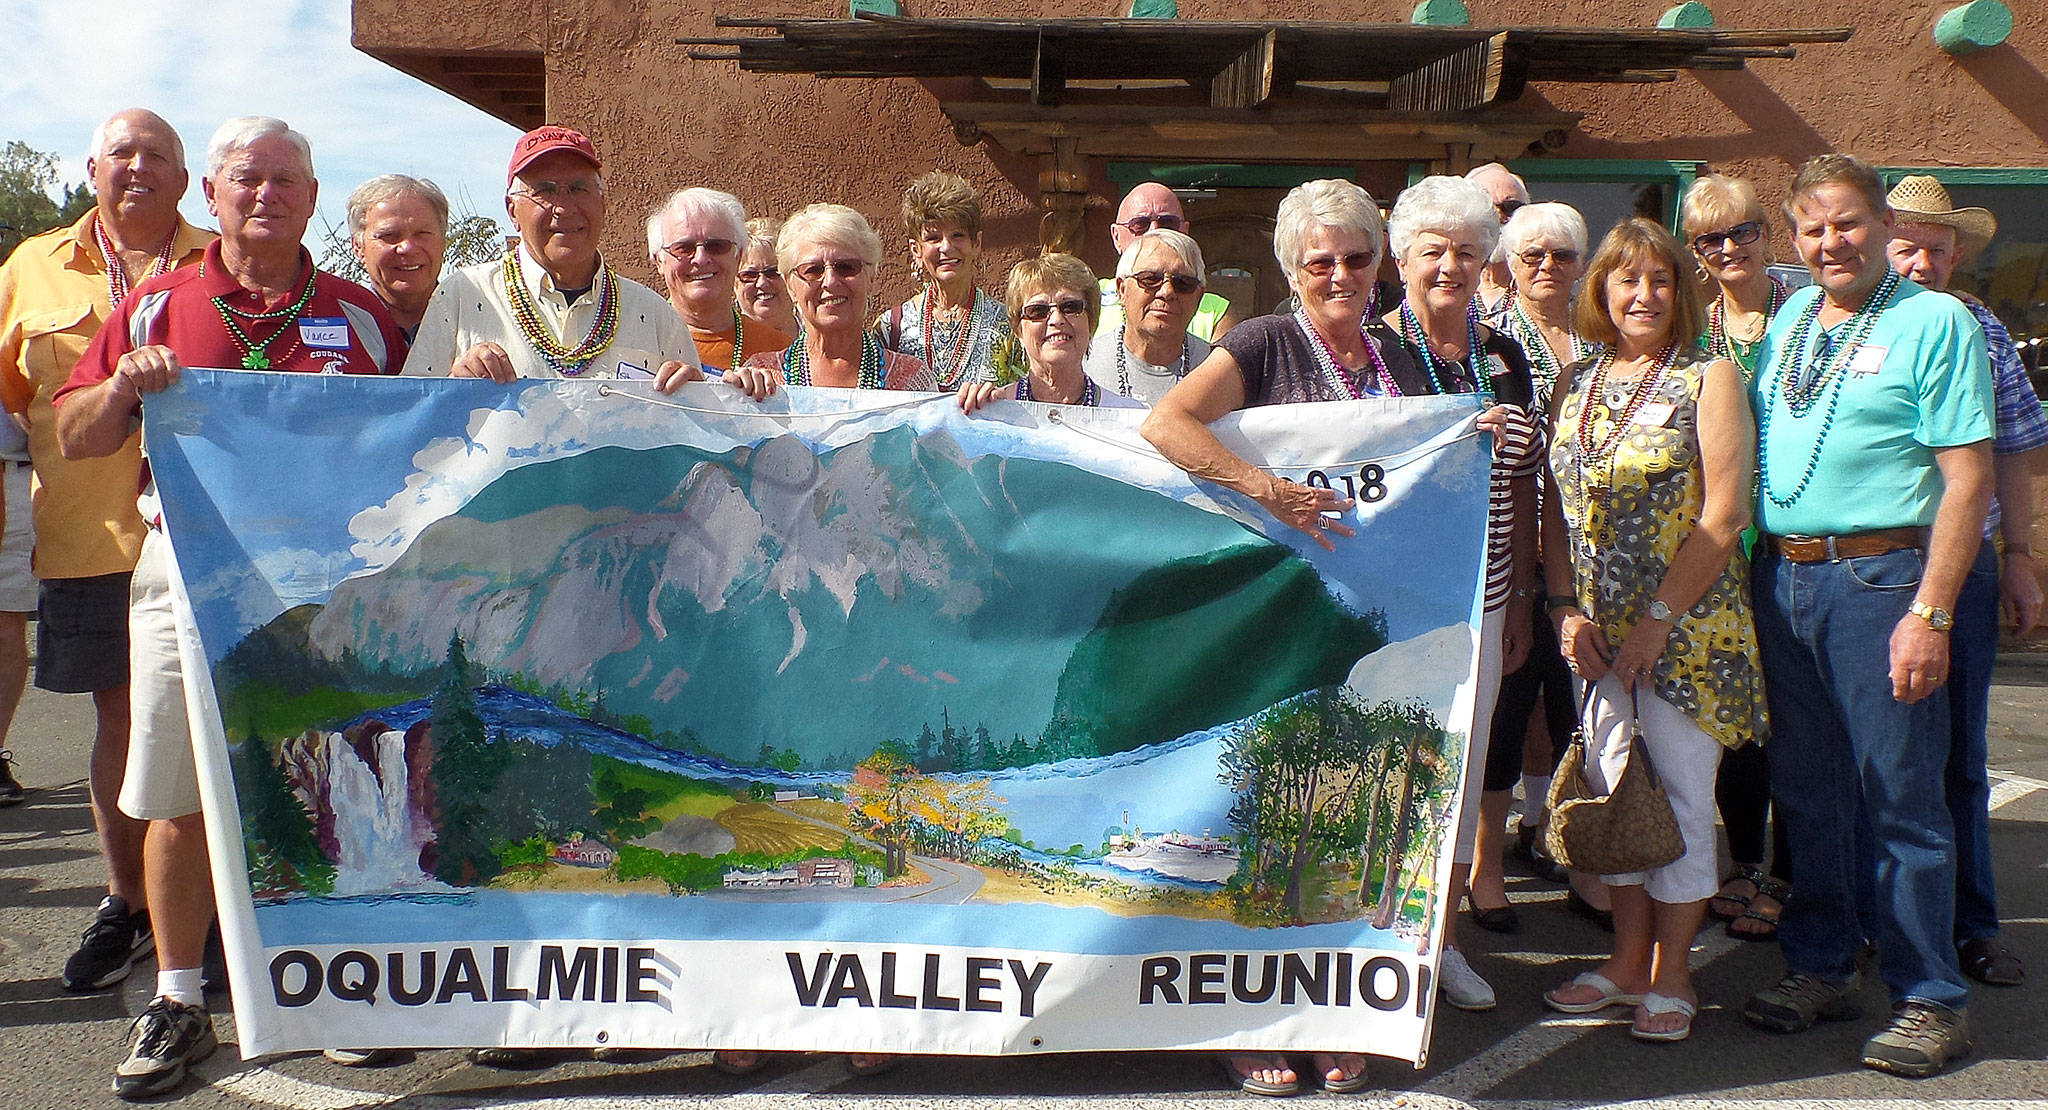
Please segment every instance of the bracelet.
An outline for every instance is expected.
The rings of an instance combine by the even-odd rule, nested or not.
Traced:
[[[1579,607],[1579,600],[1576,596],[1562,595],[1548,595],[1545,600],[1546,610],[1553,613],[1560,609]]]

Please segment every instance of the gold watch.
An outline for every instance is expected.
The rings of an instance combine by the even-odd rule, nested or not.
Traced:
[[[1948,610],[1915,600],[1909,607],[1910,613],[1923,619],[1935,631],[1950,631],[1954,625],[1954,617]]]

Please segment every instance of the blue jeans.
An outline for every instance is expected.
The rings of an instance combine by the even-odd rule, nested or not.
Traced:
[[[1990,850],[1987,725],[1990,687],[1999,631],[1999,559],[1991,543],[1984,542],[1956,602],[1956,625],[1951,635],[1951,677],[1949,683],[1952,738],[1945,771],[1946,804],[1953,824],[1957,873],[1955,941],[1994,937],[2000,931]]]
[[[1859,559],[1799,564],[1768,554],[1754,564],[1755,619],[1772,720],[1771,780],[1777,817],[1785,823],[1797,887],[1780,920],[1779,941],[1789,969],[1840,982],[1853,975],[1865,933],[1858,916],[1859,889],[1871,893],[1882,972],[1894,1001],[1909,997],[1959,1008],[1968,1000],[1953,941],[1956,882],[1950,817],[1939,785],[1949,752],[1949,707],[1945,689],[1910,706],[1893,698],[1888,647],[1895,626],[1906,615],[1925,566],[1921,551],[1908,549]],[[1867,852],[1858,852],[1859,828],[1871,835]]]

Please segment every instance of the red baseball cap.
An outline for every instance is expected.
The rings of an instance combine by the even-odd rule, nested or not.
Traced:
[[[556,151],[567,151],[585,159],[594,169],[602,171],[602,164],[593,145],[585,135],[572,129],[554,125],[545,125],[525,133],[516,143],[508,169],[508,183],[521,171],[540,157]]]

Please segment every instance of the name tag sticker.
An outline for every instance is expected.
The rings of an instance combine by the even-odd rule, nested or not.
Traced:
[[[1878,372],[1888,351],[1888,347],[1864,344],[1858,347],[1849,360],[1847,368],[1851,373],[1862,375],[1874,374]]]
[[[1637,425],[1659,427],[1668,425],[1675,411],[1673,403],[1645,403],[1638,410],[1632,422]]]
[[[298,324],[301,343],[308,348],[346,350],[351,346],[347,320],[342,317],[301,317]]]
[[[654,373],[648,367],[620,359],[616,367],[616,377],[620,379],[650,379],[654,377]]]

